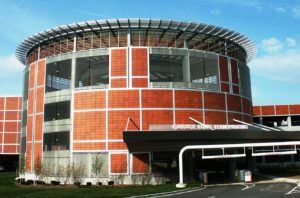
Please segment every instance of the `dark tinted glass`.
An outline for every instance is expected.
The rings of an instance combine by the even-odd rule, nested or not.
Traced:
[[[68,130],[63,132],[59,132],[47,133],[44,134],[43,146],[43,150],[46,151],[54,151],[65,150],[69,150],[69,142],[70,138]]]
[[[82,58],[78,58],[76,61],[76,87],[92,86],[104,84],[108,84],[109,82],[109,56],[105,55],[103,56],[88,57]]]
[[[46,92],[58,91],[59,90],[68,89],[70,88],[71,76],[71,60],[63,60],[65,61],[61,61],[53,63],[47,64],[46,71]]]
[[[44,121],[52,121],[56,120],[69,119],[70,117],[70,101],[64,101],[62,102],[61,102],[45,104]]]
[[[153,82],[183,82],[183,64],[184,56],[178,55],[164,55],[152,54],[154,55],[150,55],[150,81]]]

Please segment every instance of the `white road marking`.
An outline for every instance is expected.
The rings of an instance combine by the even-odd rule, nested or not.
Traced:
[[[244,185],[246,186],[242,189],[241,190],[243,191],[251,188],[255,186],[255,184],[249,184],[251,185],[247,184],[248,185]]]
[[[154,196],[157,197],[161,195],[166,195],[171,193],[175,194],[174,193],[184,192],[188,189],[180,189],[182,190],[177,190],[169,192],[155,193],[143,195],[140,195],[128,197],[129,198],[145,198]],[[193,188],[189,189],[191,190],[200,189],[198,188],[200,187],[195,187]]]
[[[164,195],[153,196],[152,198],[154,198],[167,197],[177,195],[184,194],[197,191],[201,191],[207,188],[208,187],[204,187],[202,188],[201,188],[193,190],[186,191],[182,192],[172,193]]]
[[[207,197],[210,198],[215,198],[217,196],[210,196],[212,197]]]
[[[284,194],[286,195],[293,194],[300,193],[300,187],[296,187],[298,186],[295,187],[291,190],[288,192]]]

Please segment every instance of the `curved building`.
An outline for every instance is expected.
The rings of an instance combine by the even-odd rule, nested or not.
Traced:
[[[40,32],[24,40],[16,50],[17,59],[25,65],[24,82],[21,154],[25,160],[23,169],[27,178],[33,177],[42,162],[44,169],[51,166],[53,175],[59,175],[60,169],[68,164],[82,168],[81,178],[87,181],[99,178],[107,181],[118,176],[164,172],[161,164],[165,158],[163,153],[144,150],[136,152],[129,149],[123,138],[123,131],[139,131],[145,133],[180,124],[193,124],[197,121],[206,124],[234,124],[233,118],[246,122],[252,122],[252,111],[250,73],[247,63],[255,54],[255,47],[252,41],[239,33],[220,27],[199,23],[190,23],[181,21],[152,19],[114,19],[83,22],[65,25]]]

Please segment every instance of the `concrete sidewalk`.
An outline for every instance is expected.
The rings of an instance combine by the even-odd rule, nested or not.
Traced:
[[[293,176],[287,177],[281,177],[273,175],[261,174],[259,173],[258,175],[256,172],[256,176],[257,174],[258,176],[263,177],[276,182],[284,182],[297,184],[298,187],[300,187],[300,175]],[[257,183],[263,183],[268,181],[260,181],[258,182],[254,182]]]

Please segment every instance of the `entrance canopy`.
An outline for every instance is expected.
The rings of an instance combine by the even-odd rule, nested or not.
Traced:
[[[180,151],[184,147],[190,145],[201,145],[224,144],[230,144],[253,143],[280,142],[295,141],[300,141],[300,131],[295,132],[277,131],[269,131],[247,130],[222,130],[206,131],[200,130],[202,131],[124,131],[123,134],[124,140],[127,145],[130,152],[144,152],[167,151]]]

